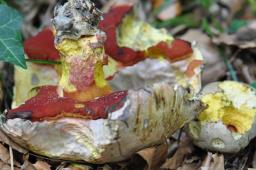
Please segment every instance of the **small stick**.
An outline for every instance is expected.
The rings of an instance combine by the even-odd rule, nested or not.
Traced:
[[[11,165],[11,170],[14,170],[14,163],[13,158],[14,160],[13,155],[13,151],[11,146],[9,145],[10,161]]]

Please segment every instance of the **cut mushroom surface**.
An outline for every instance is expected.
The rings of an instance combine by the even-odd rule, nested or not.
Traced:
[[[252,88],[245,84],[237,82],[231,81],[225,81],[221,82],[212,83],[203,88],[202,92],[200,94],[200,98],[202,102],[206,107],[198,116],[198,120],[190,123],[189,122],[188,131],[190,135],[194,140],[194,143],[200,147],[205,148],[216,151],[222,152],[226,152],[230,153],[237,152],[248,145],[249,141],[256,136],[255,113],[256,115],[256,91]]]

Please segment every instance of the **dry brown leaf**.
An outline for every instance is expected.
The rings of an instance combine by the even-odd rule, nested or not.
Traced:
[[[100,169],[97,170],[112,170],[112,168],[110,166],[106,165],[105,165]]]
[[[5,163],[10,163],[10,157],[8,149],[6,148],[1,144],[0,145],[0,160],[1,160]]]
[[[25,154],[29,152],[28,151],[22,148],[18,145],[10,140],[2,131],[0,128],[0,142],[2,142],[9,145],[14,149],[21,153]]]
[[[38,161],[34,164],[32,165],[38,170],[51,170],[51,166],[47,163],[43,161]]]
[[[33,165],[32,163],[31,163],[27,160],[26,159],[20,169],[21,170],[37,170]],[[27,159],[29,158],[24,158]]]
[[[152,0],[152,4],[154,8],[159,8],[164,2],[164,0]]]
[[[187,138],[186,138],[181,141],[180,145],[175,153],[171,158],[167,159],[165,163],[163,164],[161,168],[166,169],[177,169],[182,166],[182,165],[184,161],[185,157],[192,153],[192,152],[194,149],[194,148],[191,141]]]
[[[201,158],[197,156],[192,156],[191,158],[187,159],[185,159],[181,167],[178,168],[178,170],[198,170],[199,166],[200,168],[201,162]]]
[[[168,144],[166,143],[155,147],[149,148],[143,150],[138,152],[139,155],[147,162],[148,166],[148,170],[154,170],[159,169],[159,168],[165,161],[167,157],[168,151]]]
[[[116,6],[126,4],[135,4],[140,0],[110,0],[108,1],[104,4],[104,5],[102,9],[103,12],[107,12],[114,6]]]
[[[198,165],[193,163],[194,164],[183,164],[182,167],[181,167],[176,170],[197,170],[198,169]]]
[[[11,166],[1,161],[0,162],[0,170],[11,170]],[[14,170],[19,170],[19,168],[15,167],[14,166]]]
[[[250,22],[247,26],[240,29],[235,33],[233,34],[224,34],[226,33],[221,34],[217,37],[215,37],[213,38],[213,42],[217,44],[223,44],[236,46],[242,49],[255,48],[256,48],[256,21]]]
[[[7,148],[5,147],[1,144],[0,145],[0,159],[3,163],[8,164],[12,163],[11,162],[10,158],[10,154]],[[14,165],[18,167],[20,167],[20,165],[17,161],[13,160],[14,161]]]
[[[64,165],[59,166],[57,169],[58,170],[92,170],[92,168],[86,165],[74,164],[68,166],[67,167]],[[104,169],[102,170],[106,170],[108,169]]]
[[[181,6],[180,2],[176,1],[178,2],[174,2],[167,7],[166,7],[158,14],[157,18],[161,20],[167,20],[179,15],[180,14],[182,10],[182,6]]]
[[[209,152],[208,151],[206,158],[204,160],[200,169],[203,170],[224,170],[224,158],[223,154],[219,155],[217,154],[213,154]]]
[[[226,5],[229,9],[230,15],[228,16],[233,17],[234,14],[240,10],[241,10],[241,9],[243,6],[244,0],[220,0],[221,3]]]
[[[181,166],[184,160],[185,156],[186,156],[192,152],[191,148],[189,147],[180,147],[176,152],[173,157],[167,160],[162,167],[162,168],[169,169],[176,169]]]
[[[219,78],[225,76],[226,74],[226,67],[223,61],[219,56],[219,51],[216,45],[212,43],[212,39],[200,30],[196,29],[191,29],[179,38],[196,43],[196,47],[199,49],[202,54],[204,58],[204,70],[202,74],[202,78],[203,84],[206,84],[219,80]]]

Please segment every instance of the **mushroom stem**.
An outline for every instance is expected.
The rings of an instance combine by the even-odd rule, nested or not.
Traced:
[[[99,22],[102,18],[102,14],[95,6],[91,1],[87,0],[71,0],[67,1],[63,1],[56,6],[54,14],[53,23],[56,32],[55,39],[55,45],[61,55],[62,66],[61,71],[61,78],[59,84],[66,92],[70,92],[81,91],[85,90],[95,82],[97,86],[101,87],[105,87],[107,84],[104,77],[103,65],[107,63],[107,58],[105,57],[104,46],[104,42],[106,38],[105,33],[101,32],[97,27]]]

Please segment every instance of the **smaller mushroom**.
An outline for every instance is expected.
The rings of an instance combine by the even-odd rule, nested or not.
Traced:
[[[256,91],[252,88],[245,84],[237,82],[231,81],[225,81],[223,82],[218,82],[212,83],[203,88],[203,89],[199,95],[200,99],[204,103],[206,107],[203,111],[199,113],[197,120],[190,122],[187,129],[189,136],[191,136],[194,142],[198,147],[215,151],[226,153],[234,153],[239,151],[248,145],[251,139],[256,136],[256,124],[255,120],[256,106]]]

